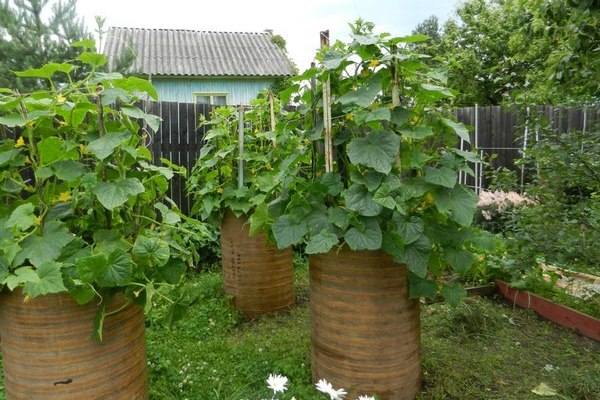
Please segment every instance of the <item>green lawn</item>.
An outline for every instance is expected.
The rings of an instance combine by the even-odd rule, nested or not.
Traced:
[[[422,307],[422,336],[424,387],[419,399],[508,399],[542,399],[531,390],[543,383],[560,393],[557,399],[600,399],[600,343],[585,339],[540,319],[530,312],[510,307],[494,299],[469,299],[455,310],[441,303]],[[310,350],[307,272],[305,267],[297,268],[298,305],[294,310],[251,322],[242,322],[238,316],[227,308],[227,301],[221,294],[221,279],[218,273],[204,273],[194,277],[202,290],[201,299],[172,330],[156,322],[154,314],[149,316],[147,335],[151,399],[195,400],[244,399],[271,398],[264,381],[270,373],[279,373],[290,377],[289,389],[283,399],[289,399],[293,395],[299,400],[326,399],[317,395],[310,381]]]

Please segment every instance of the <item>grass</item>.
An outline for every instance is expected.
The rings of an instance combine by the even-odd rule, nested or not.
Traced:
[[[422,307],[423,390],[418,400],[451,399],[469,400],[494,399],[541,399],[530,390],[543,383],[560,393],[558,399],[600,399],[600,343],[580,337],[549,322],[541,320],[531,312],[510,307],[494,299],[469,299],[455,310],[441,303]],[[172,330],[155,321],[155,314],[149,315],[147,334],[151,400],[233,400],[271,398],[264,379],[271,373],[285,374],[291,380],[284,400],[294,396],[299,400],[325,399],[314,391],[310,375],[310,351],[307,267],[298,267],[297,272],[298,306],[290,311],[246,323],[227,307],[227,300],[221,293],[221,276],[217,273],[204,273],[194,276],[202,289],[201,299]]]

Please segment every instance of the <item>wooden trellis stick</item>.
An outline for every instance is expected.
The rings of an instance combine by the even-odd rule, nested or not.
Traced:
[[[269,92],[270,113],[271,131],[272,132],[274,133],[276,129],[276,122],[274,110],[274,96],[272,92]],[[276,140],[274,136],[272,142],[273,147],[276,147]]]
[[[238,134],[239,157],[238,160],[238,188],[243,188],[244,173],[243,168],[244,170],[243,152],[244,154],[244,106],[240,104],[239,109],[239,114],[238,121],[239,119]]]
[[[325,162],[325,172],[333,172],[333,156],[332,133],[331,108],[331,99],[330,78],[329,76],[323,86],[323,94],[324,138]],[[328,30],[320,32],[321,48],[325,48],[329,46],[329,31]]]
[[[394,108],[400,106],[399,78],[398,73],[397,60],[394,58],[392,58],[392,105]],[[400,175],[402,172],[402,163],[401,158],[400,151],[396,157],[396,165]],[[397,46],[393,45],[390,50],[393,56],[397,53]]]

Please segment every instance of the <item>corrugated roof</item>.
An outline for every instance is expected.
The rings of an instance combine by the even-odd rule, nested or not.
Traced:
[[[131,68],[132,71],[150,75],[225,76],[286,76],[292,74],[292,67],[286,55],[272,42],[270,33],[219,32],[167,29],[152,29],[113,27],[109,29],[103,52],[109,59],[109,68],[113,68],[116,62],[125,52],[126,47],[130,47],[136,57]]]

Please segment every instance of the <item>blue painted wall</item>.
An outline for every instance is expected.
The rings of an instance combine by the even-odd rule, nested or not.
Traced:
[[[248,79],[238,78],[222,79],[218,78],[211,80],[204,78],[196,79],[152,77],[152,83],[157,89],[160,101],[191,103],[195,102],[194,94],[199,92],[218,93],[227,93],[227,105],[239,105],[237,104],[249,105],[251,100],[255,98],[260,91],[271,86],[275,81],[275,79]]]

